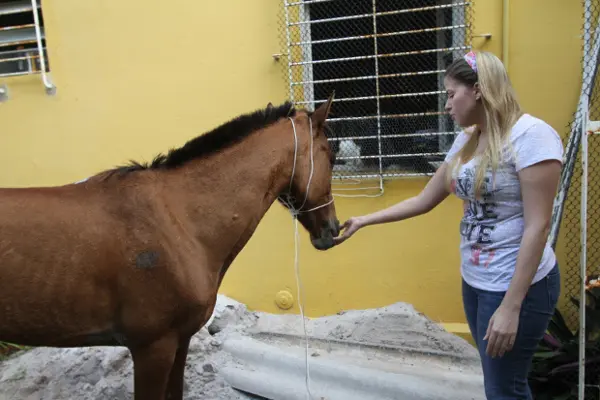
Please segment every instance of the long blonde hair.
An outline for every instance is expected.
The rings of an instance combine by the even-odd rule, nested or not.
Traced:
[[[464,58],[456,59],[446,70],[445,75],[463,84],[471,86],[478,84],[481,92],[481,102],[484,110],[486,131],[488,138],[488,144],[479,158],[475,176],[474,189],[475,197],[480,198],[486,172],[491,169],[493,180],[503,158],[505,146],[509,141],[511,131],[513,126],[523,113],[519,104],[503,63],[494,54],[487,52],[475,52],[475,64],[473,68]],[[480,127],[474,126],[466,144],[450,161],[447,176],[447,183],[449,188],[460,163],[465,163],[475,156],[481,131]]]

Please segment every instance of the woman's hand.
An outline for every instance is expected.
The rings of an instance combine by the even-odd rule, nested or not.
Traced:
[[[513,347],[517,333],[520,313],[520,309],[500,305],[491,318],[488,327],[486,334],[483,340],[488,340],[486,353],[493,358],[497,356],[502,357],[506,352],[510,351]]]
[[[334,238],[334,242],[336,245],[340,244],[349,238],[357,231],[365,225],[363,217],[352,217],[345,221],[341,227],[341,230],[343,230],[342,234],[336,238]]]

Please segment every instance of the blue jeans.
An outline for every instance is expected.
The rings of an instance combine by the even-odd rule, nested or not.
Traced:
[[[513,348],[501,357],[492,358],[486,354],[487,341],[482,340],[487,330],[490,319],[502,301],[506,292],[492,292],[473,288],[463,280],[462,288],[464,308],[471,333],[478,348],[480,354],[484,378],[485,393],[488,400],[502,400],[533,399],[528,383],[528,374],[530,370],[533,356],[554,312],[560,293],[560,272],[557,264],[546,277],[531,286],[522,304],[517,334]]]

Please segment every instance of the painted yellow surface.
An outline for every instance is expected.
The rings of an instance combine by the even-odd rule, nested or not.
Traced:
[[[280,64],[270,56],[282,51],[279,39],[278,1],[265,0],[217,2],[194,2],[179,0],[151,4],[137,0],[122,2],[64,0],[43,3],[53,80],[59,90],[55,97],[46,96],[39,76],[0,79],[9,86],[10,100],[0,105],[0,149],[0,186],[54,185],[74,181],[130,159],[146,160],[240,113],[286,99]],[[311,248],[306,234],[302,231],[300,257],[301,274],[305,295],[305,313],[310,316],[329,314],[344,309],[376,307],[399,301],[412,303],[419,311],[459,333],[466,333],[461,301],[458,249],[458,225],[462,209],[461,203],[452,197],[430,214],[397,224],[367,228],[341,247],[322,253]],[[548,121],[563,134],[576,105],[579,90],[581,47],[580,31],[582,10],[580,3],[561,0],[522,0],[510,2],[510,74],[526,110]],[[230,269],[221,291],[255,309],[273,312],[298,313],[294,269],[293,226],[291,216],[276,203],[248,245]],[[373,199],[339,199],[335,201],[340,218],[372,212],[419,193],[426,179],[404,179],[385,183],[385,196]],[[502,0],[476,1],[475,33],[492,33],[491,40],[474,39],[474,47],[502,54]],[[294,303],[287,311],[276,307],[276,295],[285,289],[292,294]],[[289,296],[285,296],[283,303],[288,307]]]

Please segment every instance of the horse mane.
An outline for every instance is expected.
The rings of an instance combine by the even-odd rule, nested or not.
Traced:
[[[166,154],[159,154],[149,163],[140,163],[132,160],[129,163],[104,172],[105,179],[116,173],[128,173],[136,171],[152,169],[173,169],[181,166],[188,162],[214,153],[241,141],[257,130],[264,128],[276,122],[280,119],[295,116],[297,111],[291,102],[288,101],[276,107],[270,104],[265,108],[241,115],[229,121],[206,133],[189,140],[181,147],[172,149]]]

